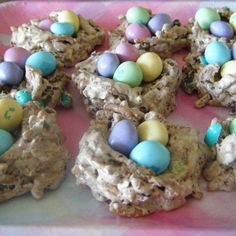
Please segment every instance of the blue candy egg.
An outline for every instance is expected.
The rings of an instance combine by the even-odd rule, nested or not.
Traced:
[[[170,162],[170,153],[168,149],[163,145],[160,143],[156,141],[155,141],[146,140],[141,142],[131,151],[130,155],[130,159],[134,161],[137,164],[153,170],[155,173],[160,174],[165,171],[168,167]]]
[[[108,142],[111,147],[115,150],[127,156],[128,156],[132,149],[137,145],[138,141],[138,134],[136,128],[131,121],[127,120],[121,120],[113,127],[108,139]]]
[[[53,23],[50,27],[51,32],[56,35],[63,35],[72,36],[74,34],[75,30],[75,28],[73,24],[66,22],[57,22]]]
[[[7,131],[0,129],[0,155],[2,155],[4,153],[13,145],[14,141],[14,140],[11,134]]]
[[[111,53],[109,52],[104,52],[99,58],[97,64],[97,71],[99,74],[99,75],[110,78],[114,76],[113,75],[118,66],[119,66],[120,62],[116,54]]]
[[[204,138],[204,142],[210,147],[214,146],[218,141],[222,130],[222,125],[219,123],[215,123],[211,125],[207,130]]]
[[[226,62],[230,60],[231,60],[231,52],[227,45],[224,43],[216,41],[212,41],[206,48],[205,53],[204,55],[206,60],[208,64],[217,64],[221,66],[222,65]]]
[[[18,90],[15,95],[15,100],[21,105],[23,105],[30,101],[32,101],[32,98],[31,93],[28,92],[23,89],[19,90]]]
[[[57,64],[55,56],[51,53],[46,51],[41,51],[34,53],[27,59],[26,64],[27,65],[31,66],[32,68],[41,70],[43,76],[47,76],[51,74],[56,68]]]
[[[201,64],[207,65],[208,64],[206,60],[204,55],[200,55],[202,56],[199,56],[199,61],[200,59]]]
[[[213,22],[212,22],[210,26],[210,32],[214,35],[218,37],[221,37],[232,38],[234,34],[232,26],[228,23],[224,21],[218,20]]]

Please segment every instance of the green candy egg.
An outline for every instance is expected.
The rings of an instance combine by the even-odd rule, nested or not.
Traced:
[[[218,141],[220,137],[222,130],[222,125],[219,123],[215,123],[211,125],[207,130],[205,134],[204,141],[209,147],[211,147],[215,145]]]
[[[230,134],[236,134],[236,118],[234,118],[230,123],[229,128],[230,130]]]
[[[126,14],[126,18],[129,24],[134,23],[145,24],[149,21],[150,17],[150,15],[147,9],[144,8],[139,6],[135,6],[130,8],[129,8]]]
[[[15,100],[21,105],[23,105],[30,101],[32,101],[32,98],[31,93],[28,92],[23,89],[19,90],[18,90],[15,95]]]
[[[204,7],[206,8],[201,8],[196,12],[195,17],[196,22],[198,23],[201,29],[205,30],[209,29],[212,22],[221,19],[220,16],[215,9],[208,7]]]
[[[126,61],[119,65],[115,72],[113,76],[113,80],[130,85],[132,87],[136,87],[140,85],[142,81],[143,77],[143,74],[141,69],[138,64],[132,61]]]
[[[72,104],[72,97],[66,94],[63,94],[60,99],[61,105],[64,107],[70,107]]]

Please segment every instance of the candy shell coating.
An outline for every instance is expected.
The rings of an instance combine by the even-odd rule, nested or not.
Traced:
[[[236,33],[236,12],[234,12],[230,17],[229,23],[230,23],[233,28],[235,33]]]
[[[75,29],[75,32],[78,32],[80,24],[79,19],[79,18],[73,11],[69,10],[63,10],[65,11],[61,11],[58,15],[58,22],[67,22],[73,24]]]
[[[119,58],[121,62],[128,61],[132,61],[136,62],[139,56],[139,52],[137,48],[131,44],[126,42],[121,42],[117,47],[115,51],[116,54]]]
[[[4,153],[13,145],[14,141],[14,140],[11,134],[8,132],[2,129],[0,129],[0,141],[1,139],[0,144],[0,156]]]
[[[136,6],[129,8],[126,14],[126,20],[127,20],[129,24],[134,23],[145,24],[149,21],[150,17],[150,15],[147,9],[144,8],[139,6]]]
[[[163,145],[156,141],[146,140],[141,142],[137,145],[135,147],[131,152],[130,155],[130,159],[134,161],[137,164],[143,166],[152,170],[157,174],[161,174],[162,173],[168,168],[170,161],[170,153],[168,149]]]
[[[234,118],[230,123],[229,127],[230,133],[231,134],[235,134],[236,136],[236,118]]]
[[[75,30],[75,28],[73,24],[65,22],[57,22],[53,23],[50,27],[51,32],[56,35],[61,35],[72,36],[74,34]]]
[[[47,31],[51,31],[50,30],[51,25],[55,22],[50,19],[44,19],[40,21],[38,27],[43,30]]]
[[[233,60],[229,61],[222,65],[224,66],[221,67],[221,71],[220,72],[222,77],[226,75],[231,75],[236,77],[236,60]]]
[[[199,56],[199,61],[200,59],[201,64],[207,65],[208,64],[206,60],[204,55],[200,55],[202,56]]]
[[[232,47],[231,49],[232,53],[232,57],[235,61],[236,59],[236,42],[235,42]]]
[[[232,38],[234,34],[232,26],[228,23],[224,21],[218,20],[213,22],[212,22],[210,26],[210,32],[214,35],[218,37]]]
[[[209,147],[211,147],[215,145],[218,141],[221,134],[222,129],[222,125],[219,123],[215,123],[211,125],[207,130],[205,134],[204,141]]]
[[[30,101],[32,101],[32,97],[31,93],[28,92],[23,89],[19,90],[18,90],[15,95],[15,100],[21,105],[23,105]]]

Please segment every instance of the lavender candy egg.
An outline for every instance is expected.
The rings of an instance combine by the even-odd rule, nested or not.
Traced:
[[[108,139],[108,142],[111,147],[115,150],[127,156],[127,158],[129,154],[132,150],[138,143],[138,134],[136,128],[132,122],[128,120],[121,120],[113,127]]]
[[[24,76],[24,73],[22,69],[17,65],[11,62],[4,62],[0,63],[0,83],[4,84],[13,85],[18,85],[22,80]]]
[[[172,24],[172,20],[170,16],[168,14],[162,13],[160,13],[156,15],[151,18],[148,23],[148,27],[153,34],[154,34],[158,31],[161,31],[165,23],[166,24]]]
[[[54,22],[50,19],[44,19],[40,21],[38,27],[43,30],[48,31],[50,31],[50,28],[51,26]]]
[[[210,32],[215,36],[219,37],[232,38],[234,34],[232,26],[228,23],[224,21],[218,20],[213,22],[212,22],[210,26]]]
[[[232,57],[235,61],[236,59],[236,42],[235,42],[232,47],[231,49]]]
[[[139,55],[138,49],[134,46],[132,44],[125,42],[120,43],[117,47],[115,51],[121,62],[128,61],[134,61],[134,62],[138,59]]]
[[[149,37],[151,37],[151,33],[147,27],[145,25],[136,23],[133,23],[131,24],[126,28],[125,35],[129,42],[134,42],[134,39],[143,39]]]
[[[7,49],[4,54],[4,61],[9,62],[15,63],[23,69],[25,68],[25,63],[27,59],[31,54],[30,52],[23,48],[19,47],[14,47]]]

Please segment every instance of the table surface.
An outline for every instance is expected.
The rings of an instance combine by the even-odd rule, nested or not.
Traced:
[[[61,187],[54,191],[48,191],[42,200],[37,201],[28,194],[11,200],[0,205],[0,235],[82,235],[155,235],[159,234],[166,235],[236,235],[236,206],[235,202],[236,192],[227,193],[223,192],[208,193],[203,182],[204,196],[203,200],[197,200],[189,199],[188,203],[183,207],[170,212],[159,212],[146,217],[136,219],[116,216],[108,212],[107,204],[98,202],[93,198],[89,190],[78,188],[75,184],[75,180],[70,171],[78,151],[78,142],[88,126],[89,118],[82,104],[76,88],[71,84],[71,90],[74,97],[74,107],[70,110],[58,110],[58,122],[63,131],[66,138],[66,145],[70,150],[72,154],[66,178]],[[0,54],[8,47],[10,36],[10,26],[19,25],[33,18],[43,17],[54,10],[71,9],[88,18],[92,18],[106,30],[112,30],[119,22],[115,17],[125,12],[130,6],[139,5],[149,8],[156,12],[165,12],[185,23],[191,17],[200,6],[206,6],[217,7],[225,5],[230,6],[234,11],[236,7],[236,2],[207,1],[201,2],[186,1],[132,2],[52,2],[41,1],[23,2],[16,1],[0,4]],[[193,105],[195,100],[194,96],[188,96],[179,89],[177,96],[177,109],[170,115],[169,119],[178,123],[197,128],[203,134],[213,117],[225,118],[229,112],[225,109],[216,107],[209,107],[199,110],[195,109]],[[173,56],[182,65],[182,57],[187,54],[183,52]]]

